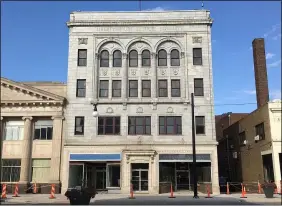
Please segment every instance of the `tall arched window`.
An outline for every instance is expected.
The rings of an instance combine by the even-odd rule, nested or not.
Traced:
[[[109,52],[107,50],[103,50],[101,53],[100,60],[100,67],[109,67]]]
[[[171,52],[170,57],[170,62],[171,66],[180,66],[180,60],[179,51],[175,49],[174,48]]]
[[[151,66],[151,64],[150,51],[148,50],[144,50],[142,53],[142,66]]]
[[[129,57],[129,67],[138,67],[138,52],[136,50],[132,50],[131,52],[130,50]]]
[[[158,53],[158,66],[167,66],[167,52],[164,50],[160,50]]]
[[[122,55],[121,51],[117,50],[113,53],[113,67],[121,67],[122,65]]]

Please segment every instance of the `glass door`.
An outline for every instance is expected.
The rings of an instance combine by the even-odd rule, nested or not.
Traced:
[[[99,190],[105,190],[106,188],[106,170],[96,170],[96,189]]]
[[[189,171],[187,170],[183,170],[185,171],[176,171],[177,184],[176,189],[177,190],[189,190],[189,183],[190,185],[189,176]]]
[[[136,191],[148,191],[148,178],[149,164],[147,163],[138,163],[134,164],[133,162],[131,169],[131,182],[133,186],[133,190]]]

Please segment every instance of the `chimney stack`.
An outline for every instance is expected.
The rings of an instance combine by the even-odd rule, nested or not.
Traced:
[[[257,38],[252,41],[253,52],[254,66],[255,78],[256,90],[257,102],[257,106],[258,108],[262,106],[268,102],[269,100],[268,77],[267,79],[266,57],[265,54],[265,46],[264,39],[262,38]]]

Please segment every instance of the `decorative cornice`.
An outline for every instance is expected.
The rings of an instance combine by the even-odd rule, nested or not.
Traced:
[[[3,120],[3,116],[1,116],[1,122]]]
[[[31,121],[33,118],[34,117],[28,116],[24,116],[23,118],[22,116],[22,120],[27,120],[27,119]]]
[[[62,106],[64,105],[64,101],[54,101],[46,100],[48,101],[40,100],[1,100],[1,105],[2,107],[9,106],[41,106]]]
[[[58,119],[60,120],[62,120],[66,119],[62,116],[54,116],[50,118],[53,120]]]

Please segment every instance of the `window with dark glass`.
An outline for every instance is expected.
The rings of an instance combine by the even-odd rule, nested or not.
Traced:
[[[121,80],[113,80],[112,83],[112,97],[121,97]]]
[[[121,51],[117,50],[113,53],[113,67],[121,67],[122,65],[122,55]]]
[[[202,65],[202,48],[193,48],[193,65]]]
[[[245,131],[244,131],[240,133],[239,132],[239,137],[240,145],[243,145],[245,140],[246,140],[246,138]]]
[[[98,117],[98,135],[119,135],[120,133],[120,117]]]
[[[181,96],[180,89],[180,80],[174,80],[176,79],[172,80],[171,81],[171,96],[174,97],[179,97]]]
[[[150,66],[151,64],[150,51],[146,50],[145,49],[142,53],[142,66]]]
[[[129,67],[138,67],[138,52],[136,50],[132,50],[131,52],[130,50],[129,57]]]
[[[194,95],[197,96],[204,96],[204,91],[203,82],[203,78],[195,78],[194,81]]]
[[[160,50],[158,53],[158,66],[167,66],[167,52],[164,50]]]
[[[1,166],[1,182],[19,182],[20,178],[21,164],[21,159],[2,159]]]
[[[100,58],[100,67],[109,67],[109,52],[107,50],[103,50],[101,53]]]
[[[135,117],[137,116],[130,116],[132,117],[128,117],[128,134],[131,135],[150,135],[151,133],[151,117],[147,116],[141,116]]]
[[[78,63],[77,61],[78,66],[87,66],[87,49],[78,49]]]
[[[86,79],[77,79],[77,86],[76,93],[76,97],[85,97],[86,95]]]
[[[180,58],[179,51],[175,49],[171,51],[170,58],[171,62],[171,66],[180,66]]]
[[[196,130],[196,134],[205,134],[205,117],[203,116],[196,116],[195,119]]]
[[[168,97],[168,91],[167,80],[158,80],[158,96],[161,97]]]
[[[142,80],[142,97],[151,97],[151,80]]]
[[[51,120],[37,120],[34,125],[34,139],[41,140],[52,140],[53,126],[53,121]]]
[[[182,134],[182,118],[179,116],[160,116],[159,119],[159,134],[162,135],[178,135]]]
[[[84,133],[84,117],[80,116],[76,116],[78,117],[75,117],[75,129],[74,134],[77,135],[83,135]]]
[[[138,80],[129,80],[129,97],[138,97]]]
[[[109,93],[109,81],[107,80],[100,80],[99,96],[100,97],[108,97]]]
[[[265,136],[264,123],[263,122],[255,126],[256,134],[257,136],[258,134],[263,141],[265,138]]]

